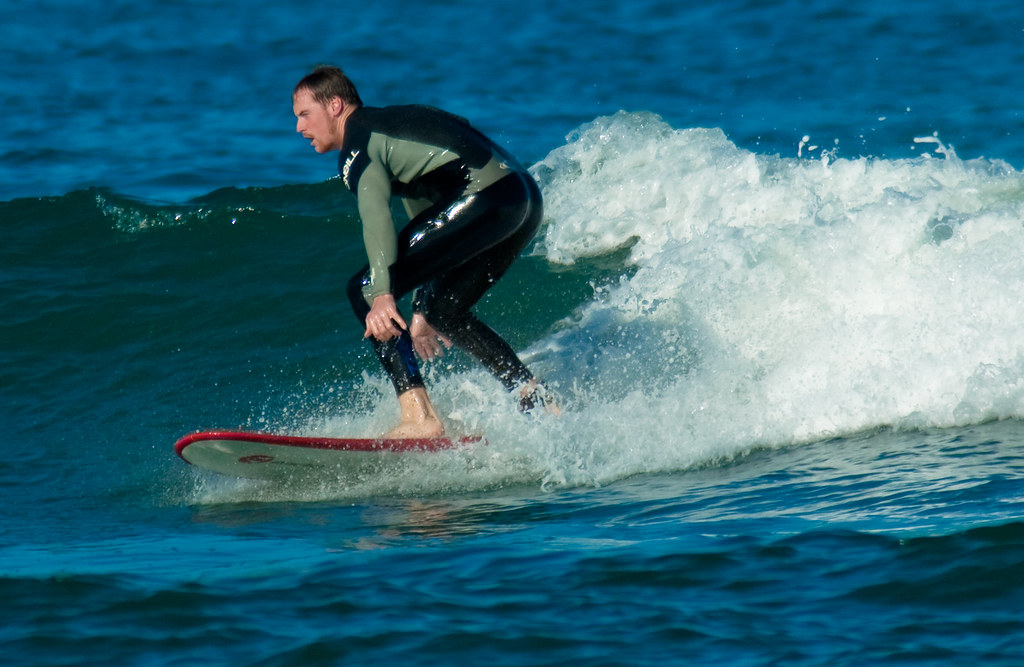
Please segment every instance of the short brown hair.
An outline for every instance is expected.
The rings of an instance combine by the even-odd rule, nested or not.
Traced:
[[[338,97],[346,103],[361,107],[363,104],[355,86],[339,67],[326,65],[320,65],[298,82],[293,92],[293,96],[303,89],[309,90],[315,100],[319,103],[325,105],[334,97]]]

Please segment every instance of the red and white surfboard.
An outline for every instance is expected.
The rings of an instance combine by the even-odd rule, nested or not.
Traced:
[[[175,445],[175,451],[186,462],[218,473],[240,477],[263,478],[278,478],[317,472],[329,475],[333,469],[346,469],[378,463],[396,455],[434,452],[485,443],[480,436],[400,439],[374,438],[332,438],[266,434],[235,431],[207,431],[184,436]]]

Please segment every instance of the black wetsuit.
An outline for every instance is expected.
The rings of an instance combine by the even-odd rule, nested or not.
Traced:
[[[369,262],[349,281],[348,294],[355,314],[363,326],[374,298],[389,293],[397,299],[417,288],[412,305],[439,332],[480,360],[510,391],[533,380],[533,376],[506,341],[470,312],[471,308],[505,272],[534,235],[541,221],[542,205],[539,189],[530,174],[512,157],[461,118],[431,107],[404,106],[383,108],[359,107],[347,119],[338,168],[345,186],[356,195]],[[408,330],[386,342],[371,340],[398,394],[423,385]],[[391,197],[402,198],[411,221],[397,234],[390,210]]]

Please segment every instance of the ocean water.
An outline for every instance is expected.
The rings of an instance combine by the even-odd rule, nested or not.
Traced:
[[[0,385],[4,438],[0,470],[0,655],[10,665],[287,665],[438,664],[1021,665],[1024,654],[1024,103],[1017,81],[1024,65],[1024,8],[1015,2],[664,1],[305,3],[179,0],[155,5],[15,0],[0,7],[0,230]],[[522,417],[496,382],[458,351],[426,369],[431,392],[451,431],[485,434],[488,445],[393,462],[371,476],[268,484],[194,470],[174,455],[173,442],[191,431],[220,428],[335,436],[379,434],[398,417],[393,397],[347,308],[343,283],[364,260],[353,202],[335,178],[335,157],[315,155],[294,132],[290,88],[313,64],[327,61],[345,66],[369,104],[428,103],[467,116],[528,164],[546,196],[545,221],[536,241],[478,308],[562,397],[563,416]]]

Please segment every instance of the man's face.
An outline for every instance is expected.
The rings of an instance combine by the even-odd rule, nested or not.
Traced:
[[[296,131],[311,142],[312,147],[319,153],[324,153],[342,148],[342,139],[337,121],[342,105],[341,101],[336,98],[326,105],[317,102],[310,91],[306,89],[301,89],[293,96],[293,111],[297,119]]]

